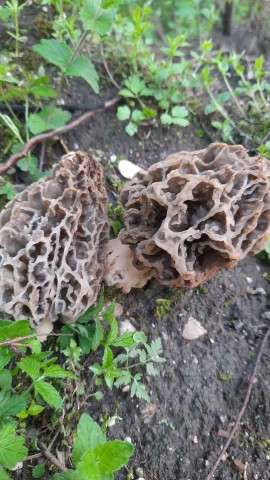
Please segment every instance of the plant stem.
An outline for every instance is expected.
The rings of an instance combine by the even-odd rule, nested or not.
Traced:
[[[15,37],[16,35],[15,42],[15,56],[18,57],[19,57],[19,40],[18,42],[19,36],[19,30],[18,19],[18,15],[16,12],[15,17]]]

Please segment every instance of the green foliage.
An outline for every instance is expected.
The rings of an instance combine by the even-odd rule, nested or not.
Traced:
[[[104,298],[102,293],[97,307],[90,307],[84,315],[78,319],[75,325],[66,326],[62,327],[62,333],[77,333],[78,345],[73,338],[71,341],[68,337],[60,337],[58,341],[64,354],[74,367],[78,366],[82,352],[88,354],[95,352],[103,352],[101,364],[97,363],[91,364],[90,369],[94,376],[96,385],[100,385],[100,380],[103,378],[106,384],[110,389],[114,386],[119,387],[131,384],[131,395],[149,401],[150,399],[145,386],[142,382],[144,370],[149,375],[157,375],[158,371],[154,365],[166,361],[161,357],[162,351],[161,339],[155,340],[148,344],[147,339],[143,332],[138,332],[134,333],[126,331],[121,335],[119,335],[119,328],[114,313],[115,305],[113,301],[106,309]],[[101,392],[97,392],[93,395],[98,399]],[[134,368],[141,370],[133,374]],[[119,354],[119,348],[123,350]]]
[[[76,379],[75,375],[65,370],[54,362],[58,359],[52,356],[52,352],[41,352],[41,345],[30,326],[29,322],[24,320],[15,322],[8,320],[0,320],[0,442],[0,470],[1,478],[10,478],[5,468],[12,468],[19,462],[25,460],[28,451],[26,445],[25,431],[20,431],[20,421],[39,415],[45,410],[46,404],[56,409],[60,409],[62,405],[62,399],[57,389],[50,383],[50,379],[63,379],[67,378]]]
[[[113,479],[113,474],[125,465],[134,452],[134,448],[132,444],[118,440],[112,441],[107,440],[99,425],[87,414],[82,414],[79,421],[77,429],[77,434],[74,441],[74,446],[72,454],[72,459],[75,469],[59,474],[53,475],[52,480],[106,480]]]
[[[164,299],[158,298],[160,299],[156,299],[156,303],[155,316],[157,319],[161,319],[163,318],[170,313],[171,309],[171,305],[172,301],[171,299]]]

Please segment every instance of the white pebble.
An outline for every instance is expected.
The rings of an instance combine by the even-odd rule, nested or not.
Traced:
[[[260,295],[266,295],[266,292],[264,288],[260,287],[259,287],[255,289],[255,294]]]
[[[117,159],[117,156],[114,154],[113,153],[110,157],[110,161],[111,163],[115,163]]]
[[[202,326],[198,320],[191,316],[188,320],[183,329],[182,334],[183,338],[187,340],[194,340],[198,338],[207,333],[207,330]]]
[[[75,150],[79,150],[79,145],[76,143],[73,144],[73,149]]]
[[[193,443],[196,444],[198,444],[198,439],[196,435],[195,435],[193,439]]]
[[[268,320],[270,320],[270,311],[267,311],[263,313],[262,316],[264,318]]]
[[[122,334],[127,331],[133,332],[136,332],[136,330],[135,328],[127,318],[126,320],[122,321],[119,326],[119,331],[120,335],[124,335]]]
[[[124,442],[125,441],[129,443],[132,443],[132,441],[131,437],[128,437],[128,436],[124,438]]]
[[[118,169],[121,175],[125,178],[130,180],[131,179],[140,171],[142,170],[141,167],[138,166],[127,160],[121,160],[118,165]]]
[[[137,467],[139,468],[136,468],[135,472],[137,476],[142,478],[144,474],[143,469],[141,467]]]
[[[247,276],[246,279],[248,284],[249,282],[249,284],[252,283],[253,279],[252,281],[252,278]]]

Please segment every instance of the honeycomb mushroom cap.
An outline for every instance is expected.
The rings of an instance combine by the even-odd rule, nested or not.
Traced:
[[[53,322],[60,316],[65,322],[73,322],[96,300],[104,272],[105,255],[104,247],[108,240],[107,205],[107,198],[103,183],[102,171],[93,156],[78,152],[66,155],[54,167],[51,175],[33,184],[14,198],[0,214],[0,310],[10,315],[16,320],[29,319],[34,327],[40,325],[44,319]]]
[[[156,277],[161,284],[182,287],[194,287],[210,278],[221,268],[231,268],[247,255],[254,255],[261,250],[269,233],[270,217],[270,162],[260,157],[250,157],[242,146],[230,146],[218,142],[201,151],[176,153],[150,167],[146,173],[139,172],[123,189],[119,198],[125,208],[125,229],[121,231],[119,237],[122,243],[129,245],[132,251],[134,266],[138,269],[151,268],[151,276]]]

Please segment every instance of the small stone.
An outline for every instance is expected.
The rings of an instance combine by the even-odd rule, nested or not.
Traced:
[[[47,13],[48,11],[48,7],[44,6],[42,8],[43,12]]]
[[[182,334],[183,338],[187,340],[194,340],[206,334],[207,330],[201,325],[199,321],[194,318],[195,317],[190,316],[188,320],[183,329]]]
[[[195,435],[193,439],[193,443],[196,444],[198,444],[198,437]]]
[[[142,477],[138,477],[138,479],[136,480],[146,480]]]
[[[141,479],[144,475],[143,469],[141,467],[137,467],[139,468],[136,468],[135,472],[137,477],[141,477]]]
[[[218,436],[224,438],[228,438],[229,434],[228,432],[222,429],[219,429],[218,432]]]
[[[116,318],[120,317],[123,313],[123,308],[121,304],[117,303],[115,305],[114,314]]]
[[[119,326],[119,334],[122,335],[123,335],[124,332],[128,331],[132,332],[136,332],[136,330],[134,326],[132,324],[127,318],[126,320],[122,321]]]
[[[207,460],[205,460],[205,467],[207,467],[208,468],[210,464],[211,463]]]
[[[130,180],[131,179],[140,171],[142,171],[142,169],[138,166],[127,160],[120,160],[120,162],[118,164],[118,169],[121,175],[125,178]]]
[[[124,392],[125,393],[130,391],[130,385],[127,385],[122,388],[122,392]]]
[[[79,150],[79,145],[76,143],[73,144],[73,149],[75,150]]]
[[[114,154],[113,153],[110,157],[110,161],[111,163],[115,163],[117,159],[117,156]]]
[[[254,293],[256,293],[254,289],[248,286],[246,289],[247,294],[254,295],[256,294]]]
[[[125,441],[132,444],[132,440],[130,436],[129,438],[128,436],[124,438],[124,442]]]
[[[222,415],[221,414],[220,419],[223,425],[227,420],[227,416],[226,415]]]
[[[140,409],[141,416],[143,420],[143,423],[148,424],[149,424],[152,419],[155,415],[156,411],[156,405],[154,404],[148,403],[146,406]]]
[[[247,464],[243,464],[243,462],[241,460],[237,459],[236,458],[233,462],[234,466],[238,472],[242,475],[244,475],[246,473],[247,469]]]
[[[112,417],[107,424],[109,428],[110,427],[111,427],[115,425],[116,423],[116,419],[113,417]]]
[[[215,342],[213,338],[210,338],[209,340],[211,344],[214,344]]]
[[[268,320],[270,320],[270,311],[267,311],[263,313],[262,316],[264,318]]]
[[[266,292],[264,288],[260,287],[259,287],[255,289],[255,294],[258,295],[266,295]]]
[[[197,364],[199,363],[199,361],[197,357],[197,356],[194,355],[193,358],[194,363]]]
[[[252,283],[253,279],[252,281],[252,278],[247,276],[246,279],[248,284],[249,282],[249,284]]]

